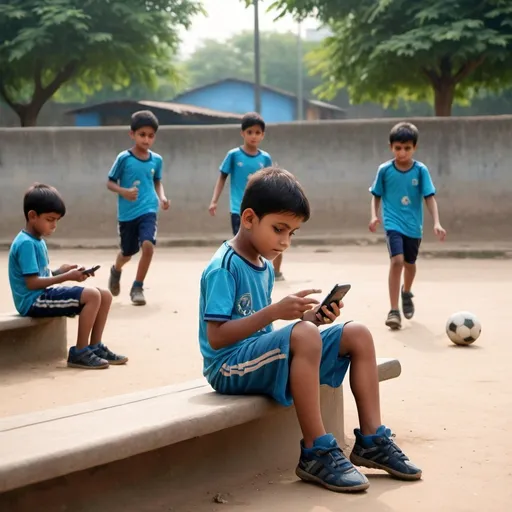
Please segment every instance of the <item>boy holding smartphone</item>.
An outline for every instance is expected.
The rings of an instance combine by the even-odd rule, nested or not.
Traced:
[[[79,315],[78,333],[76,346],[69,348],[67,366],[85,369],[107,369],[110,364],[117,365],[124,364],[128,361],[127,357],[115,354],[102,343],[102,337],[112,301],[112,296],[109,291],[97,288],[85,288],[81,286],[59,286],[67,281],[83,282],[94,274],[94,268],[86,270],[75,265],[64,264],[57,270],[50,271],[48,252],[44,237],[49,236],[55,231],[58,221],[67,213],[63,199],[55,188],[42,184],[34,184],[24,195],[24,212],[26,220],[26,226],[15,238],[10,248],[9,257],[9,279],[15,306],[20,315],[37,318],[71,316]]]

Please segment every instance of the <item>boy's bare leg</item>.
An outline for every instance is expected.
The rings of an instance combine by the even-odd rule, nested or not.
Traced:
[[[416,274],[416,264],[411,264],[404,262],[404,282],[403,291],[406,292],[410,292],[412,287],[413,282]]]
[[[123,266],[131,260],[131,256],[123,256],[121,252],[119,252],[116,258],[115,262],[114,267],[116,271],[121,272]]]
[[[99,290],[95,288],[85,288],[82,293],[81,299],[80,301],[83,306],[82,310],[79,315],[77,340],[76,347],[79,350],[86,348],[89,344],[89,341],[93,327],[96,321],[101,301],[101,296]]]
[[[139,262],[138,266],[135,280],[138,282],[143,283],[148,271],[153,257],[154,251],[154,246],[152,242],[148,241],[144,241],[142,244],[142,253]]]
[[[398,255],[391,258],[390,263],[389,277],[388,281],[389,287],[389,293],[391,308],[393,310],[399,310],[399,301],[401,278],[402,272],[404,265],[403,255]]]
[[[299,322],[292,330],[290,342],[291,357],[290,372],[290,387],[295,406],[298,419],[303,435],[305,448],[312,448],[314,439],[326,434],[321,415],[320,400],[320,383],[319,371],[322,352],[322,342],[318,328],[310,322]]]
[[[356,402],[361,430],[364,435],[370,435],[375,433],[381,424],[379,388],[378,372],[374,344],[372,336],[368,329],[363,325],[355,323],[350,323],[344,326],[340,352],[340,356],[350,355],[351,362],[350,379],[351,388]]]
[[[103,332],[107,321],[112,301],[112,296],[110,292],[106,290],[98,289],[97,290],[100,294],[100,304],[92,330],[90,340],[90,345],[96,345],[102,341]]]

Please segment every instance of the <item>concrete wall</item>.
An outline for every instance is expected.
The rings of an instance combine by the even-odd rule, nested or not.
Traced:
[[[116,198],[105,187],[107,173],[117,153],[131,143],[125,128],[53,129],[0,129],[0,238],[11,238],[23,226],[22,194],[33,181],[47,182],[59,188],[66,199],[69,213],[60,223],[58,236],[101,239],[116,236]],[[512,239],[512,175],[512,116],[483,118],[414,119],[421,132],[417,157],[428,165],[439,192],[438,199],[443,223],[454,239],[506,241]],[[395,120],[342,121],[298,124],[269,125],[264,145],[277,163],[296,174],[308,192],[314,215],[301,232],[310,233],[350,234],[367,232],[370,195],[368,191],[379,163],[388,159],[387,135]],[[173,203],[171,212],[162,212],[158,233],[165,236],[229,233],[227,189],[221,200],[223,204],[216,219],[210,217],[207,210],[220,163],[228,149],[241,143],[238,126],[211,126],[207,127],[164,127],[159,132],[155,150],[162,153],[165,162],[164,185]],[[426,214],[426,231],[430,231],[431,222]]]

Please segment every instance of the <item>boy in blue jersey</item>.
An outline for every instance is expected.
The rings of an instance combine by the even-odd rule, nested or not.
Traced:
[[[44,237],[49,236],[55,231],[57,223],[65,214],[66,210],[63,200],[55,188],[42,184],[36,184],[27,191],[24,198],[25,229],[18,234],[11,245],[9,255],[9,279],[15,306],[20,315],[37,318],[69,316],[79,315],[77,345],[70,348],[67,362],[68,366],[85,369],[101,369],[108,368],[110,364],[119,365],[127,362],[127,358],[113,353],[102,342],[102,337],[112,300],[111,294],[106,290],[76,286],[55,286],[68,281],[83,282],[93,274],[84,273],[84,268],[77,265],[64,264],[57,270],[50,271],[48,252]]]
[[[435,197],[436,191],[429,172],[425,165],[413,159],[419,135],[416,127],[409,123],[400,123],[392,128],[389,138],[390,146],[395,158],[380,166],[370,190],[373,196],[371,202],[371,218],[369,226],[370,231],[375,232],[380,221],[378,216],[379,208],[382,201],[382,214],[388,249],[391,259],[389,275],[389,292],[391,308],[385,323],[389,327],[394,330],[401,328],[401,315],[399,309],[399,296],[401,291],[402,307],[405,318],[411,319],[415,311],[411,289],[416,273],[416,262],[423,233],[423,198],[434,221],[434,232],[441,241],[445,240],[446,232],[440,223],[437,203]],[[404,284],[400,290],[402,271],[404,275]]]
[[[132,114],[130,136],[134,142],[134,146],[118,155],[109,173],[107,188],[118,195],[118,223],[121,249],[110,271],[109,286],[112,295],[116,296],[120,295],[120,280],[123,266],[141,249],[142,253],[134,282],[130,291],[131,302],[135,305],[146,305],[143,286],[154,252],[157,230],[157,216],[159,209],[168,210],[171,202],[166,198],[162,181],[162,156],[151,151],[158,128],[158,120],[151,111],[140,111]]]
[[[210,215],[215,216],[219,199],[224,188],[228,176],[230,176],[230,209],[231,223],[233,235],[236,235],[240,227],[240,207],[247,181],[252,174],[264,168],[272,166],[272,160],[270,154],[258,148],[265,136],[266,125],[263,119],[258,113],[250,112],[243,117],[241,125],[241,135],[244,141],[242,146],[231,150],[227,154],[220,167],[220,172],[215,186],[211,203],[209,209]],[[273,263],[276,280],[284,280],[281,270],[282,255],[279,255]]]
[[[378,375],[373,339],[367,328],[355,323],[346,323],[319,330],[320,326],[334,323],[344,304],[331,303],[332,313],[325,307],[320,315],[318,302],[309,296],[321,290],[302,290],[273,304],[271,298],[274,281],[274,272],[270,261],[290,247],[291,237],[310,216],[310,207],[302,187],[289,172],[269,167],[250,176],[241,205],[241,225],[236,237],[219,248],[202,274],[200,290],[199,333],[200,348],[204,359],[203,373],[212,387],[222,394],[266,394],[286,407],[294,402],[303,437],[300,446],[300,458],[296,473],[302,480],[320,484],[333,491],[361,491],[369,487],[368,479],[355,468],[353,464],[384,470],[398,478],[411,481],[421,478],[421,470],[412,464],[392,440],[391,431],[381,424]],[[326,432],[322,420],[319,400],[321,383],[337,388],[341,385],[350,364],[351,368],[350,384],[358,407],[360,428],[355,430],[356,441],[349,460],[345,457],[334,436]],[[280,319],[297,321],[277,330],[273,330],[273,322]]]

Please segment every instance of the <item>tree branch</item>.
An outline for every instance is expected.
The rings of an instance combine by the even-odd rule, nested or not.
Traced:
[[[48,85],[44,87],[41,85],[40,93],[46,100],[52,97],[59,88],[74,75],[78,67],[78,61],[71,61],[66,64],[63,69],[58,72],[54,78]]]
[[[436,73],[428,68],[422,67],[421,70],[424,75],[430,81],[433,86],[437,86],[439,83],[440,79]]]
[[[482,65],[485,60],[485,56],[483,55],[477,59],[472,61],[469,61],[463,65],[455,75],[454,78],[454,83],[458,83],[462,81],[466,78],[481,65]]]

